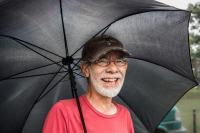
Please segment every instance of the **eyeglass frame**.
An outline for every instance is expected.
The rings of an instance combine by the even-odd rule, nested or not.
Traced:
[[[97,60],[92,62],[90,61],[84,61],[91,64],[95,64],[101,67],[106,67],[110,65],[112,61],[117,67],[122,67],[127,65],[128,63],[128,58],[124,57],[113,60],[108,59],[103,57],[103,58],[101,58]],[[107,64],[103,65],[100,65],[98,61],[102,61],[100,60],[104,59],[104,62],[106,59],[107,63],[106,61]],[[125,63],[120,65],[116,63],[118,62],[116,61],[119,61],[119,60]]]

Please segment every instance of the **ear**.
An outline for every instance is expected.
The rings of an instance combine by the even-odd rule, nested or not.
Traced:
[[[88,69],[89,65],[85,63],[81,63],[80,65],[81,69],[82,72],[85,77],[89,77],[89,67]]]

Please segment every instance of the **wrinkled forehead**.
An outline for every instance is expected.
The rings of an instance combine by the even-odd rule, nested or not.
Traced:
[[[103,58],[110,59],[114,59],[125,58],[125,54],[121,51],[113,51],[109,52],[99,58],[99,59]]]

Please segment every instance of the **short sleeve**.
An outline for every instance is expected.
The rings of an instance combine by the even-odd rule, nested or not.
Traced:
[[[43,128],[43,132],[41,133],[67,133],[67,123],[66,118],[64,112],[64,107],[61,102],[60,104],[59,102],[57,103],[52,107],[47,116],[45,120],[45,121]]]

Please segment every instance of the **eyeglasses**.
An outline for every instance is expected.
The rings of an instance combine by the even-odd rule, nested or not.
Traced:
[[[106,67],[109,65],[110,65],[111,62],[114,62],[115,65],[121,67],[127,65],[128,61],[127,58],[122,58],[114,60],[110,60],[105,58],[100,58],[102,59],[97,60],[94,62],[93,63],[99,66]]]

